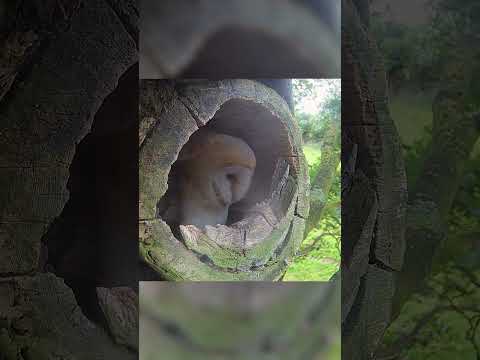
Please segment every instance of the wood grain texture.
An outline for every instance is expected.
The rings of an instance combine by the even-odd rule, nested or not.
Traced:
[[[68,198],[66,184],[68,177],[68,168],[75,152],[76,145],[89,131],[95,113],[106,96],[114,89],[119,78],[137,59],[135,45],[115,14],[103,1],[95,1],[88,6],[84,6],[72,17],[69,31],[64,32],[44,50],[43,56],[35,62],[34,68],[4,100],[0,109],[0,122],[2,126],[2,136],[0,140],[0,196],[2,211],[0,221],[2,239],[0,243],[3,260],[0,266],[0,273],[27,273],[36,268],[39,254],[40,239],[53,219],[59,215]],[[72,58],[76,60],[74,67],[77,71],[72,71]]]
[[[342,358],[357,360],[371,359],[390,321],[395,278],[402,266],[405,246],[405,219],[407,198],[405,168],[402,157],[399,138],[387,107],[387,86],[383,62],[375,43],[369,34],[367,2],[344,0],[342,6],[342,163],[346,168],[342,176],[342,342]]]
[[[139,308],[138,303],[138,294],[128,287],[103,288],[99,287],[97,290],[99,304],[107,321],[109,331],[116,343],[126,346],[134,350],[138,351],[138,312]]]
[[[0,337],[2,345],[2,356],[9,360],[18,359],[17,354],[22,353],[24,357],[35,359],[51,359],[53,353],[57,357],[67,359],[91,359],[95,360],[106,359],[132,360],[136,358],[135,354],[116,344],[103,329],[87,319],[78,306],[74,294],[61,279],[52,274],[38,274],[34,276],[20,276],[0,279],[0,291],[2,303],[0,314],[11,326],[2,329]]]
[[[0,317],[8,320],[1,324],[0,339],[2,356],[9,360],[21,358],[40,359],[135,359],[135,353],[124,346],[116,344],[107,332],[84,316],[71,289],[62,279],[50,273],[39,273],[39,255],[42,237],[62,211],[69,198],[67,186],[70,166],[78,144],[90,131],[94,117],[102,103],[115,88],[122,75],[138,61],[135,41],[125,27],[114,8],[104,0],[62,2],[56,0],[38,1],[9,1],[6,29],[2,17],[2,29],[8,33],[0,59],[0,254]],[[120,10],[128,0],[117,0],[116,10]]]

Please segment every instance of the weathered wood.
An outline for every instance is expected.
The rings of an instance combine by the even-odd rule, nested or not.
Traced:
[[[265,79],[255,78],[254,80],[262,83],[275,90],[287,103],[292,112],[294,111],[293,88],[292,79]]]
[[[377,348],[386,328],[390,325],[391,307],[391,301],[394,291],[394,274],[390,271],[382,269],[374,265],[368,265],[364,280],[360,284],[355,300],[349,312],[348,318],[342,327],[342,359],[355,360],[371,359]]]
[[[43,235],[52,228],[52,221],[60,215],[69,197],[67,185],[71,163],[79,143],[90,130],[95,116],[104,101],[116,87],[121,76],[133,68],[138,60],[135,41],[122,23],[128,16],[119,17],[127,0],[104,1],[100,0],[82,1],[33,0],[2,3],[0,74],[0,227],[0,346],[1,358],[10,359],[135,359],[137,354],[124,346],[116,344],[104,330],[84,316],[71,289],[57,275],[37,273],[44,270],[44,258],[39,265],[39,251]],[[111,263],[109,259],[104,262],[107,268]],[[136,2],[130,2],[133,10]],[[66,242],[69,238],[57,239]],[[72,260],[66,256],[64,261]]]
[[[140,189],[139,196],[139,215],[140,219],[151,219],[155,218],[157,210],[157,204],[159,200],[167,190],[168,177],[171,166],[176,159],[182,147],[187,141],[190,135],[199,128],[197,124],[183,104],[176,98],[169,108],[163,112],[156,118],[156,122],[144,139],[140,146],[139,157],[139,185]],[[155,113],[147,117],[147,120],[140,120],[142,124],[158,115]],[[162,98],[154,99],[154,102],[161,102]]]
[[[339,330],[339,283],[285,283],[279,286],[271,283],[201,283],[185,283],[179,284],[142,282],[140,290],[140,359],[145,360],[161,356],[172,360],[193,358],[198,359],[286,359],[312,359],[329,348],[328,339],[337,338]]]
[[[300,245],[302,238],[298,231],[304,224],[298,209],[304,214],[308,211],[308,180],[306,176],[306,161],[300,149],[301,139],[288,107],[280,96],[267,87],[250,80],[206,81],[157,82],[149,80],[142,82],[141,88],[145,95],[141,102],[141,121],[145,123],[140,150],[140,249],[142,259],[169,280],[191,279],[202,280],[228,279],[232,280],[253,279],[257,280],[278,278]],[[231,222],[225,225],[209,226],[203,231],[193,226],[179,224],[175,221],[176,185],[175,161],[191,134],[203,125],[223,133],[245,139],[256,153],[257,165],[250,190],[245,199],[232,206]]]
[[[18,73],[18,68],[22,65],[25,60],[27,51],[32,47],[38,36],[32,31],[28,31],[26,32],[13,32],[7,35],[7,36],[2,42],[1,46],[3,50],[0,56],[0,101],[10,89]]]
[[[140,57],[140,77],[144,79],[181,78],[247,78],[253,76],[266,78],[301,77],[332,78],[340,77],[340,53],[338,37],[340,25],[340,12],[335,10],[337,6],[336,0],[322,0],[323,11],[313,13],[309,7],[299,1],[283,0],[245,0],[241,2],[234,0],[224,0],[221,6],[209,0],[185,0],[181,2],[173,0],[165,0],[161,2],[149,1],[142,2]]]
[[[30,66],[29,62],[33,62],[42,50],[42,45],[53,39],[70,26],[72,19],[78,12],[80,0],[73,0],[64,4],[54,0],[38,1],[34,0],[29,2],[13,1],[3,3],[1,8],[0,23],[0,47],[3,51],[0,55],[0,101],[10,91],[18,77],[19,73],[27,71]]]
[[[91,359],[96,360],[107,359],[132,360],[136,358],[136,354],[114,343],[105,331],[87,319],[82,313],[77,304],[74,294],[61,279],[51,274],[38,274],[34,276],[22,276],[0,279],[0,317],[2,321],[0,336],[0,346],[3,358],[10,360],[18,359],[18,354],[22,354],[22,358],[41,359],[63,358],[71,360],[76,359]]]
[[[362,278],[366,274],[370,258],[371,244],[374,233],[375,222],[377,218],[378,208],[378,202],[375,193],[370,184],[367,177],[358,169],[353,178],[354,184],[348,192],[348,196],[343,197],[342,207],[347,210],[342,213],[342,219],[350,226],[342,228],[342,239],[346,242],[342,244],[342,322],[350,312],[352,305],[355,300]],[[357,214],[354,218],[351,214]],[[353,243],[347,241],[353,241]]]
[[[275,251],[286,238],[296,202],[296,190],[292,178],[288,178],[278,191],[278,195],[274,192],[268,208],[277,210],[273,226],[268,224],[265,218],[260,214],[249,216],[231,226],[220,225],[216,226],[207,226],[205,233],[194,226],[180,226],[181,233],[186,246],[191,250],[199,254],[207,256],[217,266],[240,270],[246,270],[250,268],[265,265]]]
[[[41,237],[52,220],[59,215],[68,198],[66,186],[69,166],[74,154],[76,145],[87,133],[92,123],[94,114],[106,96],[114,89],[119,78],[137,59],[134,43],[110,7],[104,1],[94,1],[87,6],[81,7],[71,20],[69,30],[62,33],[43,50],[42,57],[35,62],[35,66],[10,93],[8,99],[4,98],[0,112],[0,122],[2,126],[2,136],[0,140],[0,168],[1,238],[0,245],[2,257],[0,264],[0,273],[28,273],[37,268]],[[72,59],[77,59],[76,66],[77,71],[72,71]]]
[[[98,287],[97,290],[98,301],[107,321],[108,326],[110,333],[117,344],[124,345],[138,352],[138,295],[132,289],[127,287],[103,288]]]
[[[172,106],[171,102],[174,100],[175,93],[172,83],[166,80],[162,81],[150,80],[141,80],[139,92],[143,95],[139,97],[139,117],[140,121],[139,126],[139,144],[142,145],[145,138],[153,128],[157,120],[164,111]]]
[[[345,349],[341,354],[344,359],[371,359],[390,320],[395,276],[402,266],[405,243],[404,237],[406,204],[406,178],[399,139],[387,107],[387,86],[382,59],[374,42],[369,36],[364,13],[359,14],[355,4],[366,4],[362,1],[343,0],[342,6],[342,164],[348,167],[342,180],[342,229],[342,278],[342,344]],[[352,151],[354,156],[350,160],[346,151]],[[362,7],[362,12],[369,9]]]

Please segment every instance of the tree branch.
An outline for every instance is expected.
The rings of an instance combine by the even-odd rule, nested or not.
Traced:
[[[454,91],[450,89],[439,92],[433,102],[432,108],[433,114],[433,128],[432,141],[424,162],[423,169],[414,187],[409,194],[409,203],[406,234],[407,245],[404,258],[404,265],[399,277],[392,313],[392,320],[397,317],[403,305],[413,293],[420,291],[425,286],[424,281],[431,271],[432,262],[438,247],[446,235],[446,218],[451,208],[470,154],[480,134],[480,130],[477,126],[475,118],[465,112],[465,96],[462,91]],[[418,261],[418,254],[422,254],[422,261]]]
[[[327,202],[328,195],[336,173],[336,170],[340,161],[338,141],[339,143],[340,133],[337,122],[333,119],[324,125],[328,128],[326,128],[324,140],[321,149],[321,164],[316,176],[311,185],[311,199],[310,210],[304,233],[305,238],[311,230],[317,226],[324,213]]]

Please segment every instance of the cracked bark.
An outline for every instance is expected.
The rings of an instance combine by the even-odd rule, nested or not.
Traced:
[[[104,100],[115,88],[120,77],[138,61],[135,42],[127,32],[118,17],[104,1],[94,0],[88,2],[47,0],[10,2],[7,11],[7,22],[0,23],[8,37],[0,39],[4,44],[0,66],[0,118],[2,136],[0,140],[0,251],[2,258],[0,265],[1,318],[8,320],[0,324],[2,352],[9,360],[17,359],[20,353],[24,358],[101,359],[107,358],[134,359],[136,353],[115,343],[106,331],[83,315],[71,290],[62,279],[53,274],[39,273],[41,240],[51,224],[61,213],[70,196],[66,186],[69,176],[69,167],[75,153],[76,146],[90,130],[95,114]]]
[[[406,197],[406,178],[398,135],[387,108],[386,81],[382,60],[373,40],[369,35],[365,13],[369,11],[359,2],[343,0],[342,8],[342,164],[347,165],[342,171],[342,347],[342,359],[370,359],[374,354],[386,328],[389,324],[395,284],[395,275],[400,269],[403,262]]]

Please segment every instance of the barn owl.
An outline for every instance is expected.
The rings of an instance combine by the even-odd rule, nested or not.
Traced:
[[[256,165],[256,158],[254,152],[246,142],[239,138],[202,129],[192,135],[189,142],[185,145],[179,155],[182,169],[180,179],[179,204],[179,223],[185,225],[194,225],[200,228],[210,225],[225,224],[227,220],[230,205],[244,198],[248,191]]]

